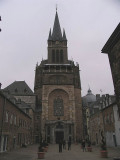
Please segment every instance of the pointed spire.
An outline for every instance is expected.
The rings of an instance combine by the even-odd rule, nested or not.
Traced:
[[[50,28],[48,40],[52,40],[51,32],[51,28]]]
[[[63,40],[67,41],[66,34],[65,35],[65,30],[63,28]]]
[[[54,41],[58,40],[62,40],[62,35],[60,25],[58,16],[57,11],[56,9],[56,12],[55,19],[54,23],[52,35],[52,40]]]

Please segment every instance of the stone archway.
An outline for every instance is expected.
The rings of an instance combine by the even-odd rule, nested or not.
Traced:
[[[73,141],[76,133],[75,126],[75,108],[74,93],[74,89],[70,86],[44,86],[42,96],[43,94],[42,101],[42,136],[50,141],[50,143],[55,143],[56,141],[56,136],[59,137],[64,137],[67,141],[68,139],[68,137],[71,136]],[[59,121],[61,121],[65,123],[65,127],[62,132],[62,129],[61,131],[56,129],[55,127],[55,123]],[[69,128],[70,124],[72,127],[72,133],[69,133]],[[48,124],[50,128],[50,133],[48,134],[49,129],[48,128]],[[56,109],[57,107],[57,111]]]
[[[55,139],[56,143],[60,143],[59,142],[64,140],[64,124],[58,121],[55,128]]]
[[[58,118],[61,120],[69,120],[70,118],[70,112],[69,105],[70,107],[69,97],[68,93],[61,89],[55,89],[57,90],[53,90],[49,95],[48,100],[48,119],[51,120],[58,120]]]
[[[74,140],[74,123],[70,121],[66,121],[58,120],[56,121],[50,121],[46,122],[45,127],[46,125],[46,138],[47,142],[52,143],[59,143],[60,140],[63,140],[68,141],[68,140],[70,137],[73,142]],[[71,126],[71,130],[70,132],[70,128]]]

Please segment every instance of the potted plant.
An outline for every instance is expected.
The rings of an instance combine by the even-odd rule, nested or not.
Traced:
[[[44,159],[44,150],[41,142],[40,145],[38,148],[38,159]]]
[[[88,152],[92,152],[91,141],[89,139],[87,143],[88,145],[87,146],[87,150]]]
[[[105,139],[103,135],[103,131],[101,134],[102,139],[101,142],[101,157],[103,158],[107,158],[108,157],[107,146],[106,148],[106,143]]]
[[[48,144],[44,139],[43,144],[44,153],[45,152],[47,152],[48,148]]]

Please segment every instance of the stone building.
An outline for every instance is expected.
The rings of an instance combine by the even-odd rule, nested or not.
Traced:
[[[30,116],[23,111],[12,101],[6,97],[6,95],[2,94],[4,93],[0,91],[0,152],[10,151],[16,148],[20,147],[24,144],[25,145],[31,144],[32,143],[31,134],[32,121]]]
[[[118,113],[118,107],[115,100],[115,96],[113,96],[106,94],[108,95],[104,95],[101,97],[95,102],[92,103],[94,104],[91,104],[92,111],[89,116],[89,125],[90,133],[89,131],[91,142],[97,145],[100,145],[101,143],[101,132],[104,136],[106,141],[107,146],[119,146],[120,144],[120,123]]]
[[[111,69],[112,75],[114,86],[116,97],[117,102],[119,110],[119,117],[120,115],[120,22],[108,40],[104,46],[102,50],[102,53],[107,53],[108,55],[109,60]]]
[[[68,59],[67,42],[66,34],[64,29],[62,34],[61,30],[57,10],[56,12],[55,19],[52,34],[50,29],[48,40],[48,57],[46,60],[42,60],[40,64],[36,66],[35,79],[34,91],[38,98],[38,106],[40,106],[42,115],[41,116],[41,132],[42,138],[44,138],[49,142],[53,143],[57,143],[60,139],[64,139],[66,140],[71,139],[72,141],[76,141],[82,138],[82,116],[81,93],[81,88],[79,70],[79,66],[77,63],[75,66],[74,62]]]
[[[82,106],[83,120],[83,133],[84,139],[89,139],[89,125],[88,127],[89,115],[88,117],[90,110],[90,105],[91,103],[96,101],[96,97],[92,92],[90,88],[89,87],[87,94],[86,95],[82,97]]]

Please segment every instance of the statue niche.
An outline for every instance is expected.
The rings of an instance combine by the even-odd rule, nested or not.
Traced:
[[[56,97],[58,98],[54,99],[54,116],[64,116],[64,110],[63,99],[60,97]]]

